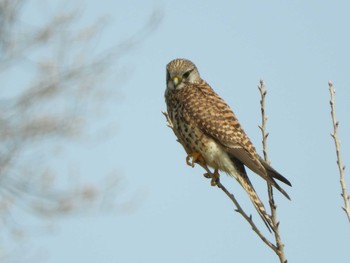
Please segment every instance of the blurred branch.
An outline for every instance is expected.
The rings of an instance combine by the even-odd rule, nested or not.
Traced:
[[[281,239],[279,228],[279,223],[277,219],[277,206],[275,203],[273,195],[273,189],[271,184],[267,183],[269,200],[269,203],[271,211],[271,218],[273,226],[273,230],[276,244],[275,246],[276,248],[275,252],[279,258],[281,263],[288,263],[284,252],[284,245]],[[263,80],[260,80],[258,87],[261,97],[260,101],[262,122],[259,126],[262,134],[262,141],[264,158],[266,162],[271,163],[268,159],[267,148],[267,140],[269,133],[266,132],[266,127],[267,117],[265,113],[265,99],[267,92]]]
[[[0,101],[0,227],[11,225],[18,209],[40,219],[90,210],[97,207],[104,207],[120,182],[116,180],[111,184],[92,185],[79,182],[73,182],[77,175],[67,176],[70,182],[62,187],[62,177],[57,183],[57,171],[50,169],[49,161],[55,159],[52,155],[51,148],[57,142],[72,140],[82,137],[96,120],[94,119],[101,104],[105,105],[108,91],[104,86],[107,72],[118,60],[143,42],[158,26],[162,17],[160,11],[155,11],[140,29],[107,50],[96,52],[92,46],[97,33],[102,29],[100,21],[84,26],[79,26],[79,12],[70,10],[58,13],[40,26],[34,26],[23,22],[22,11],[26,0],[0,0],[0,72],[2,80]]]
[[[350,210],[349,201],[350,197],[348,193],[347,192],[347,187],[345,179],[344,170],[345,172],[345,165],[343,165],[341,156],[340,147],[340,141],[338,136],[339,120],[338,122],[336,118],[335,107],[335,89],[332,82],[330,81],[328,82],[331,99],[330,98],[331,113],[333,128],[333,133],[331,133],[331,135],[334,140],[336,152],[337,159],[337,163],[339,170],[340,179],[341,191],[342,191],[341,196],[343,197],[344,205],[343,209],[347,216],[350,223]]]
[[[88,183],[78,174],[74,163],[72,172],[62,157],[62,149],[69,148],[72,143],[88,135],[90,130],[100,128],[96,123],[103,118],[96,118],[101,109],[106,110],[110,101],[115,105],[116,88],[122,85],[126,75],[120,63],[121,58],[129,53],[144,42],[158,26],[162,18],[162,13],[156,9],[136,32],[130,32],[129,36],[109,44],[108,49],[99,51],[97,43],[101,38],[105,20],[98,18],[89,24],[81,23],[80,3],[75,7],[63,5],[61,11],[55,11],[53,15],[40,13],[37,8],[27,9],[26,5],[33,5],[33,1],[23,0],[0,0],[0,75],[1,81],[0,106],[0,262],[17,262],[20,256],[23,262],[30,262],[22,259],[29,253],[24,253],[18,242],[34,227],[38,225],[41,231],[43,221],[47,224],[60,217],[68,215],[85,215],[98,212],[130,212],[140,203],[140,193],[122,196],[123,184],[119,174],[105,175],[99,182]],[[37,25],[27,18],[26,11],[31,9],[31,17],[36,10],[41,22]],[[107,87],[107,73],[113,66],[113,87]],[[55,3],[41,1],[40,4],[50,5]],[[89,139],[89,143],[97,138],[94,132],[94,137]]]

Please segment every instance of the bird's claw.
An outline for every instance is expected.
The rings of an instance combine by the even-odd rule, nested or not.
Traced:
[[[218,171],[218,169],[215,169],[214,173],[209,172],[204,174],[204,177],[209,178],[211,178],[211,186],[216,186],[218,183],[220,179],[220,175]]]
[[[211,173],[206,173],[204,174],[203,175],[203,176],[209,179],[213,177],[209,174]]]
[[[198,163],[207,170],[207,173],[204,174],[204,177],[209,178],[207,179],[211,178],[211,186],[215,186],[219,183],[220,175],[218,171],[218,169],[215,169],[213,173],[209,170],[202,155],[198,152],[193,152],[186,157],[186,164],[192,167],[194,167],[194,166],[196,162]]]
[[[190,154],[186,157],[186,164],[192,167],[194,167],[195,163],[198,161],[203,164],[205,164],[204,158],[202,156],[199,152],[194,152]]]

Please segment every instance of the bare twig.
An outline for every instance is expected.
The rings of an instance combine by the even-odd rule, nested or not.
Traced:
[[[273,189],[271,184],[267,183],[269,200],[269,203],[271,211],[271,219],[273,224],[273,228],[276,244],[277,249],[273,251],[275,251],[279,258],[281,263],[288,263],[284,252],[284,245],[281,238],[279,231],[279,223],[277,219],[277,206],[275,203],[273,195]],[[265,99],[267,92],[263,80],[261,80],[258,86],[259,92],[260,90],[261,98],[260,102],[261,108],[262,122],[259,126],[260,130],[261,130],[263,139],[262,140],[264,158],[266,162],[271,163],[268,159],[267,150],[267,138],[269,134],[266,131],[266,127],[267,117],[265,113]]]
[[[341,196],[343,197],[344,203],[344,207],[342,207],[346,214],[348,218],[348,219],[350,223],[350,211],[349,200],[350,196],[348,195],[344,172],[345,171],[345,167],[342,162],[340,150],[340,141],[338,137],[338,133],[339,121],[336,120],[335,107],[335,90],[332,82],[330,80],[328,83],[331,97],[330,102],[333,127],[333,133],[331,133],[332,138],[334,139],[336,151],[338,168],[339,168],[340,179],[341,191],[342,191]]]
[[[255,224],[253,220],[251,215],[248,216],[248,215],[242,208],[237,200],[233,194],[229,192],[226,188],[221,182],[220,180],[216,180],[216,186],[222,190],[230,199],[234,204],[236,208],[235,211],[242,215],[243,218],[249,223],[253,230],[267,246],[269,246],[276,254],[278,249],[278,248],[265,237]],[[197,160],[196,163],[203,167],[205,169],[206,173],[204,176],[208,178],[216,178],[216,174],[215,176],[210,170],[205,163],[202,163]],[[167,122],[167,126],[173,130],[173,125],[167,113],[166,112],[162,112],[165,117]]]
[[[252,228],[253,231],[259,236],[262,241],[274,251],[277,253],[277,247],[266,238],[258,228],[255,224],[253,220],[251,215],[248,216],[242,208],[237,200],[233,194],[229,192],[226,188],[221,182],[220,180],[216,180],[216,183],[217,187],[221,189],[230,199],[234,204],[236,207],[235,211],[242,215],[245,220],[249,223]],[[200,163],[199,163],[207,172],[205,176],[209,175],[209,177],[214,178],[216,177],[209,169],[204,163],[204,165]]]
[[[261,107],[261,111],[262,121],[261,125],[259,125],[259,127],[262,133],[262,137],[263,153],[265,161],[268,161],[267,148],[267,140],[269,133],[266,133],[266,127],[267,117],[265,113],[265,97],[267,93],[266,89],[265,88],[263,80],[260,80],[260,82],[258,86],[259,92],[260,90],[261,98],[260,103]]]

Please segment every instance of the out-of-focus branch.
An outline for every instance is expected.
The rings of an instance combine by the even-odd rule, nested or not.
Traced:
[[[68,7],[49,17],[41,25],[33,25],[25,20],[25,0],[0,0],[0,72],[2,79],[2,86],[0,97],[0,227],[10,225],[14,220],[8,220],[7,217],[15,217],[17,211],[24,207],[27,216],[40,220],[46,217],[51,217],[102,208],[107,204],[111,206],[112,189],[111,184],[87,184],[76,181],[79,176],[67,173],[68,184],[64,185],[62,177],[55,182],[58,173],[55,168],[51,169],[51,161],[56,159],[57,147],[61,152],[68,144],[60,143],[84,138],[95,123],[97,113],[109,102],[108,98],[114,98],[116,86],[109,90],[105,81],[108,69],[115,67],[120,58],[142,43],[160,25],[161,11],[154,11],[137,32],[130,32],[129,37],[119,40],[107,50],[97,51],[96,40],[103,29],[100,18],[88,25],[80,23],[81,13]],[[120,84],[124,75],[114,82]],[[112,75],[121,74],[118,68]]]
[[[279,223],[277,219],[277,206],[275,203],[273,195],[273,189],[271,184],[267,183],[269,200],[269,203],[271,211],[271,218],[273,225],[273,230],[276,243],[275,247],[278,248],[275,251],[279,258],[281,263],[288,263],[284,252],[284,245],[281,238],[279,230]],[[261,107],[261,112],[262,122],[259,126],[262,134],[262,141],[264,158],[266,162],[271,163],[268,159],[267,148],[267,140],[269,133],[266,132],[266,127],[267,117],[265,111],[265,99],[267,92],[263,80],[260,80],[258,87],[261,97],[260,103]]]
[[[339,120],[338,122],[336,118],[335,107],[335,89],[332,82],[330,81],[328,82],[331,99],[330,98],[331,113],[333,128],[333,133],[331,133],[331,135],[334,140],[336,152],[337,159],[337,163],[339,170],[340,179],[341,191],[342,191],[341,195],[343,198],[344,203],[344,207],[342,207],[346,214],[348,218],[348,219],[350,223],[350,210],[349,201],[350,197],[348,193],[347,192],[347,187],[345,179],[344,170],[345,172],[345,166],[342,161],[340,149],[340,141],[338,136]]]
[[[61,216],[76,215],[100,212],[131,211],[140,202],[138,194],[123,199],[119,194],[123,189],[120,175],[113,173],[102,175],[100,182],[86,182],[79,173],[79,159],[67,160],[70,151],[64,152],[75,143],[80,144],[88,136],[88,143],[96,142],[96,130],[106,132],[105,121],[110,125],[110,120],[97,118],[102,112],[104,116],[112,101],[114,105],[119,93],[115,92],[127,76],[120,62],[122,57],[128,54],[147,39],[160,23],[163,13],[156,9],[138,30],[131,30],[127,38],[117,39],[106,48],[100,50],[99,40],[103,38],[104,19],[98,18],[87,25],[82,19],[81,1],[75,6],[65,5],[53,14],[48,13],[43,15],[38,11],[40,25],[30,20],[37,8],[24,8],[28,5],[36,5],[35,1],[21,0],[0,0],[0,75],[1,79],[0,106],[0,226],[0,261],[5,262],[4,256],[11,245],[17,246],[17,241],[7,242],[15,237],[24,236],[34,225],[39,226],[50,224]],[[55,4],[48,1],[40,1],[48,7]],[[109,86],[108,76],[113,76],[113,86]],[[14,253],[16,263],[19,256],[23,257],[22,253]],[[112,68],[114,74],[107,74]],[[49,8],[42,8],[46,10],[58,10]]]

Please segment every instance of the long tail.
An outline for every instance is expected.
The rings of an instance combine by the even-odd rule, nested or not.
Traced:
[[[270,215],[267,213],[264,205],[257,194],[253,186],[248,177],[244,166],[243,163],[236,159],[232,158],[232,162],[233,162],[236,169],[236,171],[240,174],[237,176],[235,176],[237,180],[241,185],[247,193],[250,199],[258,213],[267,227],[270,232],[274,229],[272,221]]]
[[[287,198],[290,200],[291,200],[289,196],[285,190],[281,187],[279,185],[274,179],[276,179],[288,185],[288,186],[292,186],[289,180],[284,177],[273,168],[265,161],[259,156],[259,159],[266,171],[271,180],[270,183],[278,190]]]

